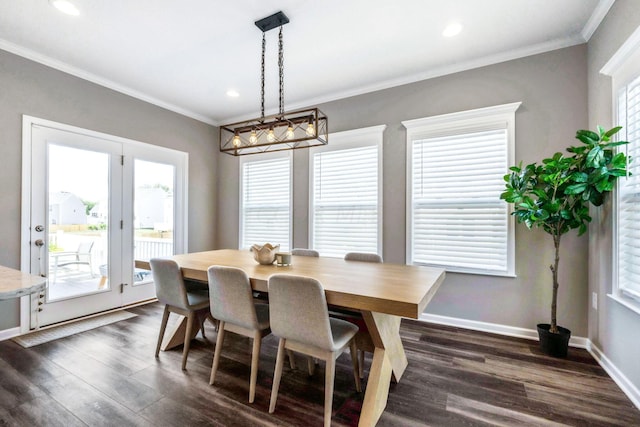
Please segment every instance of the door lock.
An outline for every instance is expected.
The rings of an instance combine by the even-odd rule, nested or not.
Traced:
[[[38,225],[35,227],[35,231],[38,232],[43,232],[44,230],[44,226],[40,225]]]

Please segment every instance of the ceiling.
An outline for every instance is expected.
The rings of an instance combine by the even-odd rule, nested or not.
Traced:
[[[292,22],[284,26],[285,109],[289,110],[577,44],[587,41],[615,0],[359,0],[191,0],[187,1],[165,0],[72,0],[81,13],[77,16],[63,15],[45,0],[5,0],[0,2],[0,48],[202,121],[216,124],[258,116],[260,109],[260,62],[261,32],[253,22],[282,9]],[[277,48],[277,30],[267,32],[266,113],[276,112],[278,103]],[[448,23],[458,21],[464,28],[458,36],[446,38],[441,34]],[[240,95],[234,98],[225,95],[230,88]]]

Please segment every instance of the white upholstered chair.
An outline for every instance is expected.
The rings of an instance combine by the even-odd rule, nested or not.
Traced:
[[[193,329],[194,322],[205,318],[209,308],[209,298],[206,291],[187,291],[180,268],[174,260],[155,258],[150,260],[150,263],[158,300],[165,305],[161,326],[155,353],[155,357],[158,357],[170,312],[182,315],[187,318],[182,360],[182,369],[185,370],[190,344],[190,339]],[[198,324],[199,330],[202,325]]]
[[[350,252],[344,255],[344,259],[348,261],[358,261],[367,262],[382,263],[383,261],[381,256],[375,253]]]
[[[234,267],[212,266],[208,270],[209,292],[211,313],[219,322],[217,338],[209,384],[213,384],[218,367],[224,339],[225,332],[230,331],[253,339],[253,343],[251,367],[249,397],[249,402],[254,403],[259,357],[262,338],[270,333],[269,314],[269,305],[261,303],[255,303],[249,278],[243,270]]]
[[[295,248],[291,250],[292,255],[298,256],[319,257],[319,252],[315,250],[311,249],[301,248]]]
[[[270,277],[268,281],[271,312],[271,326],[273,334],[279,337],[279,342],[269,412],[274,413],[286,350],[291,350],[305,354],[326,361],[324,420],[325,426],[330,426],[331,420],[336,358],[348,348],[350,349],[357,392],[361,391],[360,380],[358,373],[355,342],[353,338],[358,330],[357,326],[344,320],[330,318],[323,287],[316,279],[298,276],[277,274]]]

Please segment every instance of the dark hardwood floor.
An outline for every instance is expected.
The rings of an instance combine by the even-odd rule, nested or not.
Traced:
[[[9,340],[0,342],[0,426],[124,426],[131,425],[176,426],[322,426],[323,413],[324,365],[319,365],[313,377],[307,375],[303,358],[299,357],[299,370],[292,371],[285,365],[276,412],[269,415],[268,408],[277,343],[273,336],[266,337],[263,344],[255,403],[248,404],[249,371],[251,348],[250,340],[231,334],[227,335],[215,386],[209,386],[208,382],[216,333],[211,324],[207,328],[207,339],[198,338],[193,342],[186,371],[180,370],[181,348],[161,353],[158,360],[153,357],[163,307],[156,303],[130,309],[137,317],[27,349]],[[400,384],[392,384],[387,407],[378,426],[640,426],[640,413],[586,351],[572,348],[567,359],[560,360],[544,356],[537,350],[537,342],[403,320],[401,332],[409,364]],[[363,394],[355,393],[349,355],[344,353],[338,361],[333,406],[333,426],[357,425]]]

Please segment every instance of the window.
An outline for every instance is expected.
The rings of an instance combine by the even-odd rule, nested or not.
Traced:
[[[310,246],[325,256],[343,257],[349,251],[381,253],[381,226],[382,222],[381,169],[383,132],[386,126],[378,126],[331,134],[329,145],[310,149],[310,181],[311,191]]]
[[[617,207],[617,232],[618,278],[617,282],[619,290],[623,295],[640,300],[640,159],[640,74],[637,78],[621,89],[619,94],[618,115],[619,122],[623,127],[620,139],[629,141],[629,145],[625,147],[627,154],[634,160],[628,165],[629,177],[618,180]]]
[[[443,267],[449,271],[510,276],[515,275],[513,220],[510,216],[509,206],[499,198],[504,186],[503,177],[514,160],[515,111],[521,103],[504,105],[402,122],[407,129],[408,177],[407,219],[408,229],[408,263]]]
[[[291,186],[291,160],[290,151],[272,156],[267,154],[245,157],[241,158],[240,239],[240,249],[248,249],[254,244],[262,244],[266,243],[279,244],[281,252],[290,250]]]
[[[627,140],[630,144],[620,147],[633,161],[628,165],[629,177],[618,179],[614,203],[615,209],[614,238],[613,292],[612,297],[633,310],[640,313],[640,31],[636,31],[604,67],[602,73],[613,77],[613,86],[616,109],[616,124],[623,127],[617,136],[621,140]]]

